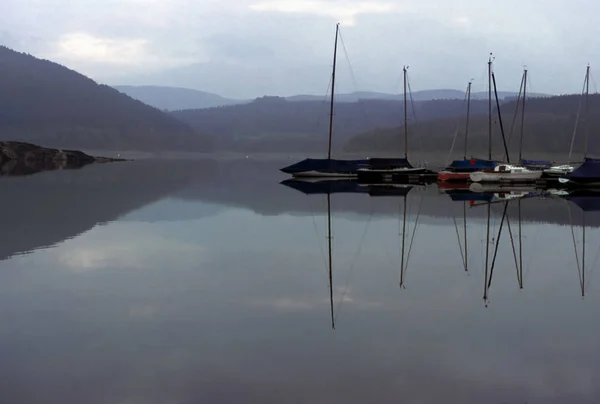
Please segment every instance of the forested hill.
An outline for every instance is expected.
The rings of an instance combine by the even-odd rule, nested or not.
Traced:
[[[137,86],[122,85],[118,86],[112,86],[117,90],[147,104],[162,110],[166,110],[170,111],[174,110],[198,108],[206,108],[237,104],[238,103],[249,102],[245,100],[239,100],[226,98],[219,95],[202,91],[192,89],[150,85],[142,86]]]
[[[583,97],[579,95],[570,95],[527,99],[524,125],[523,148],[523,157],[547,153],[568,155],[579,110],[580,114],[575,137],[574,151],[579,153],[583,152],[585,133],[587,129],[589,144],[588,149],[591,155],[600,156],[600,139],[597,135],[600,131],[600,94],[593,94],[588,97],[587,119],[582,101]],[[409,126],[411,137],[411,144],[428,151],[447,153],[450,149],[457,125],[458,119],[447,119],[421,120],[418,125]],[[346,145],[345,150],[351,152],[383,152],[391,150],[403,151],[402,127],[392,128],[366,131],[352,138]],[[469,129],[468,150],[469,155],[483,156],[487,154],[488,140],[488,115],[479,111],[473,115]],[[506,135],[509,136],[513,127],[509,148],[512,158],[517,156],[520,137],[520,111],[515,115],[517,109],[516,100],[501,105],[502,117]],[[493,117],[493,149],[496,156],[503,154],[503,147],[497,114]],[[459,127],[459,136],[454,149],[457,155],[462,153],[464,142],[464,116]]]
[[[187,125],[108,86],[99,85],[89,78],[58,64],[0,46],[0,126],[1,140],[12,140],[27,141],[50,147],[63,147],[83,149],[146,150],[152,151],[186,149],[204,150],[210,147],[209,137],[198,135]]]
[[[215,134],[215,146],[220,149],[245,151],[292,152],[322,152],[327,150],[329,113],[329,103],[325,101],[291,101],[278,97],[264,97],[247,104],[205,109],[175,111],[170,114],[201,133]],[[401,101],[371,99],[353,103],[340,102],[335,105],[333,148],[340,151],[349,139],[356,134],[378,128],[398,127],[403,119],[403,105]],[[464,100],[430,100],[415,102],[415,114],[419,119],[426,120],[448,117],[455,117],[463,112],[465,105]],[[487,101],[472,101],[472,113],[482,113],[487,110]]]

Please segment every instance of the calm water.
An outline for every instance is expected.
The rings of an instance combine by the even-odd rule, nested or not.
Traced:
[[[307,195],[278,183],[287,177],[277,172],[280,162],[214,161],[140,162],[88,167],[78,171],[49,172],[26,177],[0,179],[3,218],[0,239],[0,390],[1,403],[367,403],[596,403],[600,401],[600,285],[596,279],[600,242],[600,212],[586,211],[563,198],[521,200],[521,245],[519,241],[518,201],[510,201],[499,239],[504,203],[491,204],[489,262],[498,246],[493,273],[485,271],[487,206],[467,206],[432,187],[411,189],[406,198],[406,221],[403,196],[374,197],[367,194],[333,194],[330,199],[332,227],[332,296],[329,285],[326,195]],[[467,215],[467,269],[464,263],[464,211]],[[585,273],[582,258],[584,218],[585,222]],[[514,261],[522,253],[522,271]],[[403,227],[405,247],[402,265]]]

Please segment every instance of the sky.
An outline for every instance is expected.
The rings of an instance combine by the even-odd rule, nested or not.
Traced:
[[[361,91],[400,92],[402,67],[408,64],[411,90],[446,88],[463,89],[471,78],[476,92],[485,90],[487,61],[491,51],[494,55],[494,69],[500,90],[518,90],[524,65],[529,71],[530,91],[557,94],[581,92],[586,64],[591,63],[592,79],[595,66],[600,66],[600,55],[596,52],[600,39],[600,26],[594,17],[600,10],[600,5],[593,0],[401,0],[103,0],[1,0],[0,5],[0,44],[60,63],[105,84],[166,85],[199,89],[234,98],[251,98],[265,95],[326,94],[330,83],[335,27],[339,21],[342,41],[339,42],[337,90],[341,92]]]

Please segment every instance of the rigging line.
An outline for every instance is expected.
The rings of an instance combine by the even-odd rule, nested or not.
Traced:
[[[502,218],[500,224],[498,234],[496,241],[494,253],[491,265],[489,281],[487,286],[488,290],[490,289],[493,275],[497,256],[498,251],[499,247],[499,243],[502,232],[504,222],[506,217],[508,205],[508,201],[506,201],[505,204]]]
[[[371,211],[367,222],[365,226],[365,229],[359,242],[359,247],[352,260],[352,264],[350,268],[346,279],[346,283],[340,301],[338,302],[337,311],[335,318],[336,322],[341,310],[341,306],[343,302],[349,288],[349,281],[355,267],[356,260],[361,250],[364,243],[364,239],[368,230],[373,214],[373,207],[371,204]]]
[[[447,164],[450,164],[452,155],[456,141],[458,136],[461,118],[460,114],[457,115],[456,123],[456,127],[451,147],[448,156],[446,160]],[[466,91],[464,96],[463,103],[461,107],[461,112],[464,108],[465,103],[466,104],[468,94]]]
[[[423,145],[423,141],[420,130],[418,124],[419,126],[417,119],[415,106],[409,79],[407,74],[407,83],[412,112],[414,125],[414,130],[413,132],[417,134],[417,138],[418,138],[421,155],[423,155],[424,151]]]
[[[321,102],[321,104],[319,110],[321,110],[321,107],[325,107],[330,96],[329,91],[331,87],[332,81],[333,76],[331,75],[330,74],[329,83],[327,87],[326,94]],[[329,114],[324,114],[318,113],[318,118],[315,125],[314,124],[314,129],[318,129],[319,126],[324,116],[326,116],[329,118]],[[316,133],[312,136],[319,137],[321,136],[317,133]]]
[[[325,267],[328,265],[324,250],[322,245],[319,240],[320,236],[316,222],[314,211],[311,208],[311,214],[314,227],[317,238],[318,244]]]
[[[584,98],[583,95],[585,92],[586,85],[586,81],[584,79],[584,82],[579,103],[577,112],[576,119],[573,131],[570,148],[569,152],[568,161],[571,161],[576,133],[577,131],[579,121]]]
[[[341,42],[343,51],[350,70],[351,76],[355,90],[359,89],[358,88],[357,83],[352,65],[350,61],[349,57],[341,31],[339,32],[340,42]]]
[[[515,110],[511,124],[510,129],[507,140],[507,144],[510,148],[510,142],[514,131],[514,127],[519,110],[519,108],[522,102],[521,98],[523,90],[525,75],[523,75],[521,82],[520,88],[515,108]]]
[[[341,30],[340,29],[339,34],[340,40],[345,57],[348,64],[355,92],[358,92],[358,87],[356,78],[353,67],[350,61]],[[375,123],[373,121],[366,111],[365,106],[362,99],[358,97],[358,103],[364,116],[369,123],[371,124]]]
[[[453,219],[457,237],[459,249],[460,250],[461,258],[463,264],[463,268],[464,266],[466,269],[466,264],[465,257],[463,251],[462,243],[461,242],[460,235],[457,222],[455,216],[453,216]]]
[[[416,232],[416,230],[418,226],[418,221],[421,213],[424,197],[423,199],[422,195],[419,204],[419,206],[415,220],[415,222],[412,233],[408,251],[407,253],[405,269],[405,274],[407,271],[410,257]]]
[[[576,245],[576,240],[574,230],[574,226],[572,221],[572,217],[570,205],[568,205],[568,203],[565,199],[565,202],[567,205],[568,212],[569,216],[569,220],[571,228],[572,237],[575,256],[578,275],[579,281],[581,285],[581,270],[579,258],[579,252]]]
[[[517,274],[517,278],[520,286],[522,287],[522,280],[520,274],[517,256],[515,247],[513,234],[512,229],[510,223],[508,214],[507,213],[506,220],[507,226],[509,233],[509,237],[511,241],[512,250],[515,263],[515,266]]]

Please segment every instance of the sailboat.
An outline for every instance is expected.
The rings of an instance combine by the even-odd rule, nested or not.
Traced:
[[[531,170],[523,166],[510,164],[510,158],[502,122],[502,117],[497,92],[495,76],[491,68],[492,62],[491,56],[488,65],[488,75],[491,79],[493,84],[499,123],[505,151],[506,163],[497,164],[493,169],[476,171],[469,174],[470,180],[474,182],[533,182],[542,176],[542,171],[538,170]],[[489,142],[488,159],[491,160],[491,130],[492,126],[491,103],[491,96],[489,102],[488,133]]]
[[[468,136],[470,112],[471,90],[472,81],[471,80],[468,84],[466,97],[467,101],[466,124],[465,128],[464,147],[463,160],[453,160],[450,165],[445,168],[437,174],[438,181],[468,181],[470,173],[479,170],[493,169],[496,163],[490,160],[474,159],[476,158],[467,159]]]
[[[544,170],[544,177],[549,178],[563,178],[567,176],[575,170],[575,165],[570,163],[565,164],[553,165],[551,167]],[[585,108],[586,115],[583,121],[586,123],[585,138],[585,143],[584,158],[587,158],[587,138],[588,134],[587,129],[587,114],[589,90],[589,77],[590,67],[588,63],[586,70],[582,92],[584,96]],[[569,160],[571,159],[575,137],[579,121],[580,110],[578,110],[575,126],[573,132],[569,154]]]
[[[331,222],[331,194],[327,192],[327,200],[328,222],[328,259],[329,288],[330,298],[330,305],[331,323],[332,329],[335,329],[334,304],[333,306],[333,283],[332,260],[332,245]]]
[[[295,177],[356,177],[357,169],[362,166],[366,165],[368,160],[364,159],[360,160],[340,160],[331,158],[332,150],[333,119],[334,113],[334,106],[335,84],[339,27],[339,22],[336,26],[333,60],[329,122],[328,154],[326,159],[307,158],[299,162],[280,169],[283,173],[291,174]]]
[[[581,290],[582,298],[585,297],[586,286],[585,285],[586,244],[586,212],[596,212],[600,211],[600,196],[597,192],[581,191],[575,191],[564,197],[567,200],[577,205],[582,211],[582,243],[581,260],[579,257],[579,253],[576,244],[572,221],[571,226],[573,234],[573,244],[579,279]]]
[[[504,207],[497,236],[495,240],[495,246],[491,266],[489,266],[490,225],[491,209],[491,204],[487,203],[487,222],[486,241],[485,264],[484,289],[484,293],[483,297],[486,308],[489,302],[489,291],[491,287],[501,237],[505,222],[508,229],[510,240],[512,246],[513,256],[517,274],[517,280],[519,284],[519,288],[523,290],[523,260],[522,237],[521,212],[521,201],[519,198],[518,203],[518,233],[519,251],[518,258],[514,243],[513,234],[508,215],[508,207],[510,200],[504,201]]]
[[[564,176],[559,176],[558,181],[562,184],[581,186],[600,186],[600,159],[588,157],[588,107],[589,85],[589,64],[586,71],[585,88],[585,134],[584,157],[583,163]],[[573,145],[573,140],[572,138],[571,150],[570,154],[571,156]]]
[[[393,180],[399,177],[404,178],[411,176],[416,176],[424,174],[432,174],[433,172],[422,166],[417,167],[413,167],[408,160],[408,123],[407,100],[407,71],[408,67],[404,65],[403,70],[404,87],[403,92],[404,122],[404,158],[369,158],[367,167],[362,167],[357,170],[359,178],[364,181],[381,180]]]

